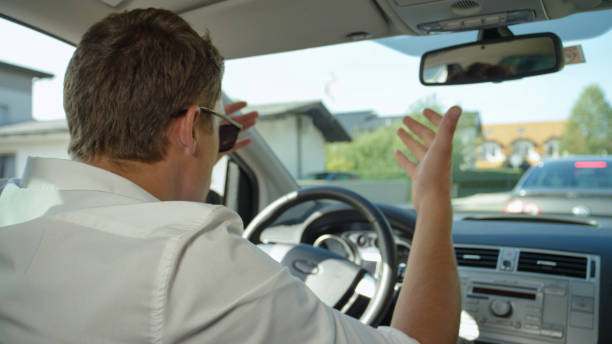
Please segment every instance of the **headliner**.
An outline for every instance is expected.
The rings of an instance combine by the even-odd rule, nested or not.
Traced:
[[[166,8],[180,14],[200,33],[210,30],[214,42],[224,56],[229,59],[300,49],[354,41],[346,35],[357,32],[367,32],[367,38],[381,38],[402,35],[423,35],[416,28],[417,22],[410,22],[412,17],[421,22],[462,17],[449,9],[457,0],[410,0],[414,5],[400,8],[394,0],[189,0],[3,0],[1,15],[76,45],[89,26],[112,12],[119,12],[135,8],[152,7]],[[535,9],[536,21],[561,17],[574,13],[612,7],[612,0],[516,0],[510,1],[478,0],[483,6],[478,15],[504,10],[511,10],[527,5]],[[429,37],[420,40],[419,49],[409,49],[386,42],[389,46],[412,55],[421,55],[431,41],[437,41]],[[579,31],[591,36],[600,32],[602,22],[587,28],[583,27]],[[456,45],[456,39],[452,35],[474,36],[467,33],[439,36],[448,38]],[[411,18],[402,17],[401,11],[410,11]],[[115,8],[106,3],[117,3]],[[608,19],[606,31],[610,26]]]

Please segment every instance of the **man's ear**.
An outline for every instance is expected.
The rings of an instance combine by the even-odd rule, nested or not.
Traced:
[[[196,126],[196,122],[200,113],[199,107],[196,105],[191,105],[187,110],[186,114],[177,118],[174,129],[175,139],[180,147],[186,150],[190,154],[195,154],[198,140]]]

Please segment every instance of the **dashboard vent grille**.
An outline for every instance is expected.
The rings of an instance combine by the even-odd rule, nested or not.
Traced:
[[[499,249],[487,249],[464,247],[455,247],[455,253],[458,265],[463,266],[485,268],[490,268],[495,269],[497,265],[497,262],[499,254]]]
[[[459,0],[452,5],[452,8],[457,9],[461,9],[465,10],[466,9],[470,9],[479,8],[480,4],[476,1],[472,0]]]
[[[582,257],[558,255],[522,251],[519,256],[518,271],[557,275],[573,277],[586,278],[587,274],[587,261],[586,257]]]

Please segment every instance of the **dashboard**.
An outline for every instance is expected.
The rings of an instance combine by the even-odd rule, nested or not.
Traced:
[[[506,219],[456,219],[453,228],[453,237],[460,278],[462,300],[461,337],[470,342],[480,344],[507,343],[612,343],[612,329],[605,324],[612,324],[612,229],[606,225],[594,226],[558,222],[532,221],[510,217]],[[317,209],[318,216],[309,218],[308,224],[301,227],[301,241],[327,249],[356,263],[375,277],[378,273],[380,258],[377,247],[377,238],[369,223],[352,209],[340,207]],[[414,212],[385,205],[378,205],[389,221],[395,234],[398,256],[398,265],[396,291],[400,289],[405,274],[416,217]]]
[[[612,323],[612,268],[612,228],[604,226],[595,227],[588,225],[525,221],[522,217],[515,221],[510,217],[505,220],[459,220],[454,223],[453,235],[460,274],[463,308],[476,320],[480,333],[479,338],[482,343],[612,343],[612,330],[604,325]]]

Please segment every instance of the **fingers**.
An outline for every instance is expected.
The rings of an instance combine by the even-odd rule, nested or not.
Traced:
[[[436,128],[439,127],[443,117],[435,111],[431,109],[428,108],[423,111],[423,114]]]
[[[400,166],[401,167],[407,172],[410,178],[414,181],[416,177],[417,169],[417,164],[409,160],[401,151],[397,150],[394,155],[396,160]]]
[[[243,125],[242,130],[242,131],[246,131],[252,127],[256,124],[256,121],[259,116],[258,112],[254,111],[246,114],[233,117],[231,118],[234,120]]]
[[[413,152],[417,159],[420,160],[423,158],[427,151],[427,147],[426,147],[415,139],[402,128],[397,131],[398,136],[407,148],[412,152]]]
[[[225,105],[224,108],[226,114],[229,115],[238,111],[246,107],[247,105],[247,103],[242,101],[243,102],[237,102]]]
[[[462,109],[457,106],[452,106],[443,117],[431,109],[426,109],[423,113],[428,120],[438,128],[436,133],[422,124],[409,117],[403,118],[403,123],[418,137],[424,142],[419,142],[409,134],[404,129],[400,128],[397,132],[398,136],[404,144],[415,156],[417,160],[422,161],[424,160],[429,149],[434,151],[433,156],[445,159],[450,156],[452,148],[452,140]],[[418,168],[418,163],[409,160],[401,151],[395,151],[395,158],[399,164],[414,181]]]
[[[226,153],[230,153],[240,149],[246,146],[252,142],[252,139],[250,138],[244,138],[246,139],[241,139],[236,142],[233,148],[229,151]]]
[[[429,147],[433,141],[435,137],[435,133],[429,128],[410,117],[407,116],[403,118],[403,122],[415,135],[421,139],[426,147]]]
[[[446,146],[450,147],[452,143],[452,139],[460,116],[462,111],[460,107],[454,106],[450,108],[442,119],[439,126],[437,135],[436,140],[440,141],[441,144],[446,147]]]
[[[232,119],[243,125],[242,126],[242,131],[246,131],[255,125],[256,120],[259,116],[258,112],[253,111],[246,114],[232,117]],[[230,115],[246,107],[248,103],[241,101],[243,102],[237,102],[225,105],[224,108],[226,114]]]

